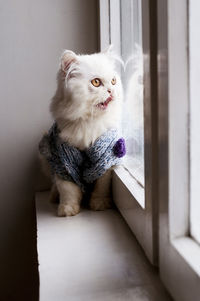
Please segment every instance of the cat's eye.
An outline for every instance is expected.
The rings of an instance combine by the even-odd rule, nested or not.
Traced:
[[[113,86],[114,85],[116,84],[116,78],[114,77],[111,82]]]
[[[93,86],[98,87],[102,84],[100,79],[96,78],[91,81],[91,82]]]

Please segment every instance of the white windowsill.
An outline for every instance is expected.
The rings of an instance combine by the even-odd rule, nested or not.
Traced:
[[[40,288],[40,301],[53,301],[57,300],[62,301],[68,300],[72,301],[79,300],[83,301],[122,300],[126,301],[137,300],[147,300],[147,295],[152,300],[171,301],[160,281],[156,270],[148,263],[135,238],[121,216],[117,211],[112,209],[104,211],[95,211],[84,209],[76,216],[66,217],[57,217],[56,212],[57,206],[48,201],[49,196],[49,192],[41,192],[36,194],[37,226],[37,245],[39,266]]]
[[[122,182],[123,183],[134,198],[142,208],[143,209],[145,209],[145,192],[144,187],[142,187],[140,183],[132,176],[126,168],[122,166],[119,166],[114,169],[114,172],[117,176]]]
[[[193,270],[199,279],[200,277],[200,247],[192,238],[188,237],[180,237],[182,238],[177,238],[172,240],[172,244],[174,247],[178,252],[184,259],[187,263]]]

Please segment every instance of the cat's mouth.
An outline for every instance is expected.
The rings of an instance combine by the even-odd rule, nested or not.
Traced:
[[[102,110],[105,110],[110,102],[112,101],[112,96],[109,97],[105,100],[107,101],[102,102],[97,104],[96,106]]]

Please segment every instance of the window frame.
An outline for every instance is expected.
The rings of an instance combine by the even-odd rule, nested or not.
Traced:
[[[190,189],[190,229],[191,235],[200,245],[200,230],[199,232],[200,224],[200,205],[199,200],[200,190],[199,181],[200,159],[199,155],[200,153],[200,140],[199,136],[200,128],[199,120],[200,104],[199,100],[200,98],[199,77],[200,67],[200,62],[199,49],[200,45],[199,30],[198,23],[199,25],[199,17],[198,13],[200,10],[200,3],[193,0],[189,0],[189,46],[190,44],[189,53],[189,68],[190,78],[189,82],[190,88],[190,122],[189,126],[190,130],[190,182],[191,180]]]
[[[159,110],[159,196],[160,203],[159,214],[159,262],[161,279],[175,300],[189,301],[190,300],[199,300],[200,290],[200,247],[190,236],[190,221],[189,217],[190,195],[190,181],[189,128],[189,77],[188,54],[188,0],[160,0],[158,3],[158,88]]]
[[[156,78],[150,81],[150,76],[153,70],[152,65],[156,65],[155,52],[151,50],[156,48],[156,41],[150,38],[153,36],[150,30],[150,21],[153,28],[155,27],[153,14],[155,14],[156,5],[153,5],[153,10],[150,10],[149,4],[149,0],[142,0],[142,32],[144,59],[144,140],[145,190],[145,208],[142,204],[141,199],[141,186],[130,174],[128,170],[122,167],[117,168],[113,173],[113,178],[112,185],[114,201],[122,215],[132,230],[145,252],[151,263],[156,265],[158,261],[158,231],[157,186],[157,146],[152,142],[157,140],[157,127],[156,129],[157,111],[155,110],[156,101],[155,84]],[[104,50],[110,43],[114,44],[118,52],[121,53],[120,38],[121,31],[120,28],[120,0],[99,0],[100,18],[100,50]],[[152,94],[154,97],[154,102],[151,101]]]

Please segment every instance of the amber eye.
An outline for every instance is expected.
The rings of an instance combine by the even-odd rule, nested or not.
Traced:
[[[116,84],[116,78],[114,77],[111,82],[113,86],[114,85]]]
[[[91,82],[93,86],[98,87],[101,85],[101,80],[97,78],[96,78],[91,81]]]

